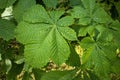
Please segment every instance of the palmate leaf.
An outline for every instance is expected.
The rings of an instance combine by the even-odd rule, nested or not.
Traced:
[[[14,23],[10,21],[2,19],[0,19],[0,37],[6,40],[13,39],[15,34],[14,35],[14,31],[16,27]]]
[[[109,80],[108,74],[110,70],[110,64],[108,58],[107,60],[107,55],[103,49],[102,48],[98,41],[94,41],[94,40],[88,37],[84,39],[81,41],[81,46],[85,49],[87,50],[85,52],[84,50],[83,58],[82,56],[83,64],[84,65],[88,68],[93,68],[93,69],[97,75],[97,76],[101,78],[100,79],[104,80],[103,79]]]
[[[82,5],[76,6],[75,5],[71,11],[72,16],[75,18],[79,18],[79,20],[78,24],[87,25],[93,22],[102,23],[107,23],[111,21],[112,21],[112,20],[109,15],[105,12],[105,10],[95,3],[95,0],[82,0],[83,6]]]
[[[64,25],[60,25],[56,22],[60,22],[62,18],[60,20],[59,17],[64,13],[62,12],[54,11],[54,12],[49,12],[47,13],[45,9],[40,5],[35,5],[37,6],[33,6],[24,16],[25,16],[23,20],[18,26],[16,30],[16,36],[17,40],[24,44],[25,44],[25,48],[24,53],[26,62],[32,66],[35,67],[42,67],[46,65],[48,61],[52,59],[53,61],[54,62],[59,65],[60,64],[64,62],[68,59],[70,52],[69,46],[64,38],[65,38],[69,40],[76,40],[76,34],[71,28],[67,27],[72,24],[70,23],[75,20],[71,20],[70,22],[65,22],[68,24],[64,26]],[[68,30],[67,32],[63,31],[63,30],[67,29]],[[53,18],[53,16],[52,18],[53,14],[57,17]],[[39,15],[34,15],[34,14],[38,14]],[[50,14],[51,16],[47,15]],[[72,34],[67,34],[70,33]],[[62,24],[62,21],[61,23]],[[64,24],[64,21],[63,23]]]

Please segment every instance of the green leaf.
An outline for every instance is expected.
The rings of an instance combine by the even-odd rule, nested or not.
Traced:
[[[78,36],[86,36],[87,34],[87,33],[91,36],[93,37],[95,34],[95,29],[94,31],[95,27],[96,26],[92,25],[90,26],[81,26],[79,32],[78,31]]]
[[[76,6],[74,6],[70,13],[71,13],[71,15],[75,18],[79,19],[79,20],[78,24],[83,25],[88,25],[92,23],[93,25],[94,22],[101,23],[108,23],[112,21],[111,17],[105,12],[105,10],[95,3],[95,0],[82,0],[83,6],[82,5]]]
[[[44,39],[50,31],[50,30],[52,26],[53,25],[43,24],[30,24],[25,22],[21,22],[21,24],[20,22],[16,30],[16,34],[17,40],[18,40],[24,44],[27,44],[30,43],[28,44],[32,43],[30,44],[34,43],[38,43],[44,40]]]
[[[86,36],[86,35],[88,31],[89,30],[85,27],[80,27],[80,30],[78,32],[78,36]]]
[[[54,47],[50,50],[52,50],[54,54],[51,55],[52,60],[57,64],[59,65],[66,61],[68,59],[70,52],[69,46],[65,40],[57,30],[55,34],[56,34],[56,37],[52,38],[57,41],[52,45]],[[55,43],[56,45],[57,46],[54,45]],[[54,34],[53,33],[53,35],[54,35]]]
[[[85,25],[90,23],[91,21],[92,20],[88,17],[83,18],[79,19],[79,20],[78,24]]]
[[[71,15],[75,18],[79,19],[79,22],[78,23],[82,25],[88,25],[91,21],[90,15],[91,16],[89,13],[90,12],[83,7],[81,6],[76,6],[72,8],[74,9],[71,11]]]
[[[99,45],[99,42],[95,42],[95,41],[88,37],[88,38],[83,39],[81,42],[81,44],[82,48],[86,49],[84,52],[83,56],[82,57],[83,64],[88,68],[93,68],[93,69],[97,75],[98,76],[102,79],[107,78],[108,78],[108,74],[110,70],[110,64],[108,58],[107,60],[107,55],[104,51],[104,49],[103,51],[101,45]]]
[[[81,0],[86,10],[87,9],[90,13],[88,14],[92,14],[95,7],[96,7],[95,0]]]
[[[58,20],[57,24],[60,26],[65,27],[72,25],[74,23],[74,19],[70,16],[66,16]]]
[[[97,25],[95,26],[99,33],[97,36],[97,40],[102,41],[100,42],[105,41],[112,41],[113,39],[113,35],[110,30],[111,29],[104,27],[106,26],[101,25]],[[109,35],[108,36],[108,34],[109,34]]]
[[[96,7],[96,10],[95,10],[93,15],[92,16],[93,20],[98,23],[108,23],[112,21],[112,17],[111,19],[110,15],[107,14],[107,11],[106,13],[104,9],[100,7]]]
[[[42,5],[36,5],[32,7],[25,13],[24,17],[23,15],[23,20],[31,23],[38,23],[42,22],[47,23],[52,23],[52,20],[51,22],[50,18],[48,14]],[[37,15],[35,15],[36,12]]]
[[[57,4],[58,4],[58,0],[43,0],[43,1],[46,6],[46,7],[51,8],[56,8]]]
[[[103,42],[104,39],[103,37],[103,40],[99,41],[99,43],[97,43],[101,46],[101,50],[105,52],[107,56],[106,56],[109,60],[110,62],[116,58],[116,51],[118,47],[117,48],[115,43],[111,41],[112,42],[108,41],[110,42],[104,41]],[[111,44],[112,44],[112,45],[111,46]]]
[[[69,71],[52,71],[47,73],[42,76],[41,80],[72,80],[76,72],[76,70],[73,70]]]
[[[66,39],[71,40],[77,40],[76,33],[74,30],[68,27],[60,27],[58,28],[60,32]]]
[[[79,24],[86,25],[90,23],[91,23],[91,19],[93,19],[91,17],[93,13],[94,6],[95,5],[94,0],[88,0],[90,1],[86,0],[82,0],[83,6],[82,5],[80,6],[74,6],[72,11],[71,12],[72,16],[75,18],[79,18]],[[94,2],[92,4],[88,4],[91,2]],[[93,9],[91,9],[92,7]]]
[[[25,13],[24,21],[20,22],[16,30],[16,36],[17,40],[24,44],[25,44],[25,51],[24,49],[25,60],[28,64],[34,67],[42,67],[46,65],[49,60],[54,60],[52,61],[59,65],[63,63],[68,59],[70,52],[69,46],[64,37],[64,36],[60,34],[63,33],[63,31],[60,31],[59,28],[64,28],[64,27],[57,24],[59,20],[58,18],[62,15],[63,11],[62,13],[54,12],[56,16],[56,19],[50,16],[53,14],[49,15],[47,15],[51,13],[50,12],[49,13],[40,5],[35,5],[37,6],[33,6],[27,13],[32,16],[30,16],[28,17]],[[74,37],[70,38],[71,39],[76,38],[75,33],[76,32],[71,31],[71,29],[70,28],[68,32],[72,32],[72,36]],[[65,36],[71,36],[67,33],[65,32],[64,31]],[[65,26],[68,27],[69,26],[67,21],[66,20],[67,25]],[[41,13],[36,16],[37,15],[33,15],[39,13],[37,12]],[[63,23],[64,25],[64,22],[61,22],[61,24]],[[71,24],[70,22],[69,24]]]
[[[16,20],[19,22],[22,20],[23,20],[23,14],[34,5],[36,4],[35,0],[18,0],[18,1],[13,7],[13,14]]]
[[[62,15],[63,15],[65,11],[61,10],[56,10],[58,11],[50,11],[49,14],[51,18],[54,22],[57,22]]]
[[[87,14],[87,11],[81,6],[74,6],[71,12],[71,15],[75,18],[83,18],[87,16],[86,12]]]
[[[15,24],[12,22],[7,20],[1,19],[0,20],[0,37],[1,37],[6,40],[13,39],[14,38],[14,34]]]
[[[54,30],[54,27],[52,30],[49,25],[47,27],[46,25],[42,27],[40,24],[33,25],[29,24],[30,26],[28,27],[27,23],[23,22],[25,23],[21,23],[18,27],[20,27],[20,29],[19,29],[21,33],[17,38],[19,40],[25,44],[26,44],[25,49],[25,57],[27,62],[31,64],[29,65],[35,66],[33,67],[38,66],[36,67],[40,66],[40,67],[45,65],[50,59],[50,55],[53,55],[51,56],[53,60],[57,63],[61,64],[66,58],[67,60],[67,58],[69,54],[70,53],[69,48],[66,42],[63,37],[62,37],[58,31]],[[29,29],[27,33],[22,33],[23,32],[25,32],[21,29],[24,29],[26,31],[29,27]],[[28,32],[31,31],[32,30],[34,32]],[[38,26],[40,25],[41,27]],[[47,48],[46,46],[47,44]],[[33,60],[34,58],[34,62]],[[29,34],[30,33],[32,34]]]
[[[12,6],[12,4],[17,0],[0,0],[0,9],[6,8],[7,7]]]

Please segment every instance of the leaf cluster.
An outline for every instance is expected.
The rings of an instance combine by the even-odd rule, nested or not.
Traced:
[[[0,18],[0,74],[0,78],[4,74],[7,80],[15,80],[18,74],[22,75],[22,80],[33,80],[31,79],[40,80],[112,80],[110,79],[118,80],[120,72],[120,50],[119,52],[120,46],[120,11],[120,6],[119,8],[120,1],[114,0],[0,0],[0,15],[6,10],[7,7],[12,6],[12,15],[8,16],[9,20],[2,16]],[[58,68],[56,70],[52,69],[48,71],[45,69],[50,66],[48,65],[51,61],[59,68],[64,62],[68,66],[73,67],[69,70],[67,69],[63,70]],[[118,77],[114,78],[114,75]]]

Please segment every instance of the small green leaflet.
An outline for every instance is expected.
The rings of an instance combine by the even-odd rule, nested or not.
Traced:
[[[72,16],[75,18],[79,18],[79,23],[77,24],[87,25],[92,23],[93,21],[99,23],[107,23],[111,21],[112,21],[112,20],[109,15],[105,12],[105,10],[95,3],[95,0],[82,0],[83,6],[82,5],[76,6],[75,5],[71,11]]]
[[[16,36],[17,40],[24,44],[25,44],[25,48],[24,53],[25,57],[25,61],[29,64],[34,67],[42,67],[46,65],[48,61],[52,59],[53,61],[54,62],[59,65],[67,60],[69,56],[70,52],[69,46],[65,39],[66,38],[68,40],[77,40],[76,34],[75,31],[68,27],[69,26],[74,22],[73,18],[69,17],[71,16],[66,16],[60,19],[59,18],[65,13],[62,11],[52,11],[48,12],[40,5],[35,5],[23,16],[26,16],[22,19],[25,21],[20,22],[16,30]],[[66,20],[70,19],[67,22]],[[65,20],[66,22],[66,24],[65,25]],[[56,15],[55,16],[55,17],[52,16]],[[36,14],[38,15],[35,15]],[[65,30],[67,31],[64,31]]]
[[[10,21],[2,19],[0,19],[0,37],[4,39],[5,40],[13,39],[15,34],[14,35],[14,31],[16,27],[14,23]]]

